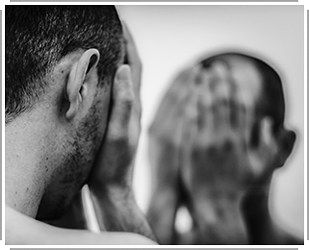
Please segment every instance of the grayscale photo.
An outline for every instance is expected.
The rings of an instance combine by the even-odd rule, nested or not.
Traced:
[[[12,5],[5,5],[5,243],[11,245],[304,245],[304,102],[304,5],[290,5]]]

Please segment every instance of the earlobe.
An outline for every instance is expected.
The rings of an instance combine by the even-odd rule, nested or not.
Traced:
[[[66,113],[66,117],[69,121],[76,115],[81,103],[87,95],[87,90],[88,86],[86,84],[92,74],[96,72],[94,71],[99,61],[100,55],[98,49],[89,49],[83,53],[79,59],[73,64],[71,69],[69,75],[66,88],[66,95],[69,103],[69,107]]]
[[[284,129],[280,136],[279,137],[280,149],[278,162],[279,164],[279,166],[283,166],[285,162],[290,155],[293,149],[296,139],[296,133],[293,131]]]

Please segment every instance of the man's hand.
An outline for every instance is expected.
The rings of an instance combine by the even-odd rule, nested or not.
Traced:
[[[88,183],[99,224],[101,230],[135,232],[154,239],[149,226],[137,205],[134,198],[132,187],[132,176],[136,150],[140,132],[141,104],[140,97],[141,63],[133,40],[127,28],[124,25],[124,34],[126,50],[126,61],[129,65],[123,65],[118,68],[114,78],[110,118],[105,138],[104,138]]]
[[[140,132],[141,105],[140,98],[141,63],[134,43],[130,34],[124,25],[124,31],[126,50],[126,59],[129,65],[123,65],[119,67],[116,73],[113,86],[112,101],[112,109],[106,135],[103,141],[89,180],[89,184],[91,188],[101,188],[102,185],[119,185],[131,187],[132,175],[134,160]]]
[[[153,191],[150,202],[149,208],[147,212],[147,218],[158,239],[161,244],[175,244],[175,224],[176,214],[180,204],[183,204],[183,195],[180,190],[179,183],[179,175],[181,160],[182,134],[183,112],[188,107],[187,104],[192,96],[193,84],[198,68],[188,68],[181,73],[175,80],[161,103],[154,120],[149,130],[149,145],[148,147],[153,176],[152,184],[153,186]]]
[[[205,188],[204,192],[208,192],[213,189],[221,190],[223,195],[229,192],[237,192],[241,193],[249,188],[253,184],[263,178],[271,177],[275,167],[276,167],[280,151],[278,144],[281,138],[276,138],[272,131],[272,122],[270,118],[261,118],[255,117],[255,112],[253,106],[242,101],[246,98],[241,98],[237,92],[237,88],[233,91],[229,90],[231,83],[217,80],[218,91],[212,90],[212,81],[207,79],[210,77],[202,69],[199,74],[198,78],[203,79],[202,82],[193,87],[192,97],[187,101],[187,109],[183,114],[183,151],[182,155],[185,162],[182,169],[185,182],[198,193]]]
[[[220,74],[212,75],[214,71],[209,71],[202,69],[197,78],[201,79],[196,86],[187,102],[187,107],[183,115],[183,139],[181,175],[186,190],[191,198],[192,203],[187,207],[194,207],[193,219],[200,231],[200,235],[197,234],[196,242],[203,239],[207,244],[206,238],[210,243],[231,244],[247,244],[249,239],[241,207],[242,202],[246,196],[246,205],[248,206],[248,196],[253,197],[255,206],[249,210],[255,212],[255,216],[259,213],[259,218],[268,223],[268,197],[270,180],[274,170],[284,162],[289,149],[283,150],[282,144],[293,145],[293,133],[278,129],[279,133],[274,133],[271,119],[267,117],[257,117],[252,102],[246,102],[248,93],[241,89],[241,84],[232,87],[232,82]],[[259,193],[258,200],[256,195],[252,196],[252,192]],[[247,207],[244,211],[248,211]]]

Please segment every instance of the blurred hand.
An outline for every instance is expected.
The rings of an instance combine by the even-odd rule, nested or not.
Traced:
[[[223,195],[234,192],[242,192],[255,182],[259,182],[261,178],[267,178],[267,176],[271,176],[276,166],[279,151],[277,141],[272,132],[272,122],[270,118],[266,117],[260,120],[255,117],[253,108],[248,105],[231,92],[227,91],[227,95],[217,95],[213,93],[210,88],[210,83],[206,80],[192,88],[191,97],[184,112],[183,135],[183,175],[188,186],[197,192],[210,192],[215,190]],[[200,73],[202,78],[205,73],[202,70]],[[225,82],[216,84],[227,84]]]
[[[189,68],[185,70],[176,78],[171,87],[161,102],[154,121],[149,130],[149,140],[148,144],[150,164],[152,168],[152,177],[153,192],[151,196],[149,207],[147,214],[147,218],[158,239],[161,244],[175,244],[174,240],[175,220],[178,207],[184,202],[179,185],[179,175],[181,160],[182,135],[183,119],[183,113],[192,94],[190,93],[198,68]]]
[[[204,69],[200,69],[191,87],[187,92],[189,96],[186,100],[186,105],[183,111],[182,134],[182,140],[180,152],[181,160],[180,175],[186,194],[190,197],[187,205],[190,211],[196,230],[191,232],[191,241],[200,244],[248,244],[249,240],[248,235],[241,211],[241,200],[252,187],[265,188],[264,181],[269,180],[277,164],[276,160],[279,151],[276,138],[273,137],[271,120],[267,117],[259,120],[255,117],[254,106],[242,101],[246,98],[239,98],[238,91],[244,94],[243,90],[232,89],[229,82]]]
[[[271,118],[258,116],[256,110],[257,104],[264,97],[260,72],[247,61],[236,60],[228,66],[223,61],[219,60],[209,65],[200,65],[182,72],[168,91],[159,108],[151,128],[149,147],[150,159],[155,171],[155,185],[148,216],[151,225],[162,242],[171,242],[183,244],[248,244],[251,239],[251,235],[259,235],[271,225],[268,210],[268,203],[270,180],[274,170],[278,167],[283,165],[292,150],[295,139],[295,133],[286,129],[282,126],[274,134]],[[179,235],[175,231],[175,215],[180,205],[186,206],[193,221],[193,227],[188,233]],[[257,231],[249,236],[248,225]],[[267,235],[269,231],[262,233]]]

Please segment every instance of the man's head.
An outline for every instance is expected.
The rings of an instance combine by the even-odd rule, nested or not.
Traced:
[[[106,129],[110,100],[111,87],[117,68],[122,64],[124,59],[123,36],[121,23],[113,6],[6,6],[6,121],[7,127],[30,127],[28,135],[36,138],[39,149],[34,145],[32,149],[36,156],[37,173],[44,181],[44,192],[38,217],[47,218],[63,211],[61,204],[65,206],[76,192],[84,184],[93,163]]]
[[[238,53],[223,53],[214,55],[196,63],[179,74],[166,93],[159,107],[149,131],[149,150],[150,162],[155,170],[155,190],[151,204],[156,208],[150,208],[148,217],[155,230],[159,227],[158,236],[161,240],[160,226],[157,222],[160,213],[152,212],[156,209],[163,209],[160,201],[168,189],[169,204],[177,208],[176,203],[186,207],[193,221],[194,229],[188,233],[188,242],[195,244],[248,244],[248,234],[243,216],[243,199],[253,194],[262,198],[249,207],[256,217],[257,205],[267,214],[267,202],[272,174],[277,167],[282,166],[292,150],[295,139],[295,133],[286,129],[284,125],[284,119],[285,107],[281,79],[274,69],[266,63],[254,57]],[[171,213],[163,218],[170,219],[176,213]]]
[[[171,145],[175,151],[180,150],[181,164],[185,170],[183,175],[187,180],[188,185],[195,185],[199,190],[201,186],[201,182],[208,183],[206,179],[218,172],[218,180],[226,187],[226,180],[223,176],[223,172],[235,180],[232,185],[237,186],[242,182],[246,183],[254,177],[265,172],[272,173],[275,168],[283,165],[292,150],[295,139],[295,133],[286,129],[284,125],[285,106],[281,80],[279,76],[273,68],[266,63],[254,57],[238,53],[223,53],[209,57],[180,74],[167,92],[159,108],[150,130],[150,156],[154,166],[171,156],[161,150],[163,144]],[[274,143],[273,150],[278,151],[272,160],[268,159],[268,143]],[[186,164],[185,160],[198,162]],[[190,152],[185,156],[182,150]],[[202,158],[198,160],[199,151]],[[271,178],[271,173],[266,175]],[[195,171],[191,168],[200,169]]]
[[[6,80],[6,121],[7,123],[23,112],[32,108],[35,103],[40,99],[48,86],[48,84],[45,79],[46,75],[50,74],[56,65],[62,58],[71,53],[79,50],[84,51],[88,49],[95,48],[100,52],[100,60],[98,64],[98,75],[100,78],[101,85],[110,83],[114,73],[122,57],[123,51],[121,47],[122,34],[121,25],[114,6],[6,6]]]

